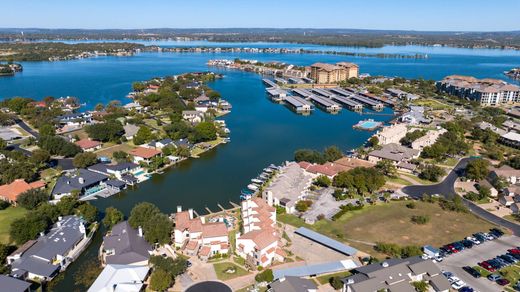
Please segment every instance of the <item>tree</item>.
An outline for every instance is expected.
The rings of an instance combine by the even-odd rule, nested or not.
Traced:
[[[295,208],[298,212],[304,212],[308,210],[312,204],[313,202],[309,200],[301,200],[296,203]]]
[[[51,222],[49,218],[37,213],[29,213],[28,215],[22,218],[16,220],[11,224],[9,234],[10,234],[10,238],[18,244],[22,244],[28,241],[28,240],[35,239],[40,232],[45,231]]]
[[[490,163],[486,160],[480,158],[472,160],[467,164],[466,169],[466,174],[467,178],[472,180],[477,181],[481,180],[485,178],[489,172],[488,168]]]
[[[37,149],[33,151],[31,156],[30,159],[31,162],[40,167],[41,167],[50,161],[50,155],[49,151],[42,149]]]
[[[152,273],[150,281],[150,288],[154,290],[155,291],[165,291],[172,285],[173,279],[169,273],[161,269],[155,269]]]
[[[427,224],[429,222],[430,218],[429,216],[425,215],[414,215],[411,217],[411,221],[416,224],[421,225]]]
[[[145,238],[149,243],[154,244],[152,243],[166,244],[170,242],[173,225],[167,215],[160,213],[154,215],[146,221],[143,227],[144,235]]]
[[[209,141],[215,140],[217,137],[217,131],[215,125],[211,122],[201,122],[194,127],[194,132],[192,135],[190,140],[194,143]]]
[[[39,147],[48,151],[52,155],[59,155],[67,157],[71,157],[76,155],[76,154],[81,152],[81,148],[74,144],[67,141],[61,137],[57,136],[42,136],[39,138],[38,145]]]
[[[422,166],[421,169],[419,176],[421,179],[425,179],[433,182],[437,182],[445,173],[444,169],[436,165],[430,164],[424,166]]]
[[[338,173],[333,179],[332,185],[339,188],[346,188],[350,193],[362,195],[375,192],[385,184],[385,177],[377,170],[373,168],[356,167],[356,168]]]
[[[145,126],[141,126],[134,137],[133,136],[133,141],[135,145],[139,145],[150,142],[154,137],[153,133],[152,132],[149,128]]]
[[[7,142],[1,138],[0,139],[0,150],[2,150],[6,148],[7,146]]]
[[[89,166],[93,165],[97,163],[97,155],[91,152],[86,152],[82,153],[79,153],[74,157],[73,162],[74,167],[79,168],[85,168]]]
[[[40,126],[38,130],[40,135],[43,136],[53,136],[56,134],[55,127],[52,125],[48,124],[44,124]]]
[[[405,137],[403,137],[400,141],[401,144],[405,146],[411,146],[412,142],[425,135],[428,132],[425,130],[414,130],[416,131],[406,133]]]
[[[115,225],[120,222],[124,220],[124,214],[120,211],[117,209],[113,207],[109,207],[105,209],[105,217],[104,217],[102,222],[108,230],[109,229],[110,229]]]
[[[331,285],[335,290],[339,290],[343,288],[343,283],[340,276],[334,276],[329,279],[329,282]]]
[[[516,155],[514,156],[513,156],[506,161],[506,165],[507,164],[512,167],[516,169],[520,169],[520,155]]]
[[[378,170],[384,175],[391,177],[396,177],[397,175],[397,169],[393,162],[389,160],[384,159],[379,161],[378,161],[375,167]]]
[[[313,184],[314,184],[321,187],[326,187],[330,186],[332,182],[331,182],[330,178],[324,175],[320,175],[314,180]]]
[[[155,215],[160,213],[160,211],[154,204],[147,202],[142,202],[133,207],[131,211],[129,219],[129,224],[134,228],[143,227],[147,223],[149,219]]]
[[[34,209],[41,203],[46,202],[49,198],[45,191],[37,189],[31,189],[23,193],[18,196],[17,201],[18,205],[29,210],[33,210]]]
[[[412,282],[412,284],[417,292],[427,292],[428,290],[429,284],[425,281],[414,281],[416,282]]]
[[[94,282],[101,272],[103,270],[100,263],[98,259],[92,259],[82,264],[76,273],[74,273],[74,284],[82,286],[86,288],[90,287]]]
[[[95,110],[96,111],[98,111],[99,112],[104,110],[105,108],[104,104],[100,103],[98,103],[97,105],[96,103]]]
[[[156,269],[161,269],[169,273],[174,278],[179,275],[185,273],[187,266],[187,260],[181,257],[176,257],[178,258],[173,259],[169,257],[165,258],[161,256],[150,256],[149,263]]]
[[[112,155],[113,157],[118,163],[127,162],[130,160],[129,157],[128,153],[127,153],[123,151],[115,151]]]
[[[321,164],[327,161],[325,159],[323,156],[319,151],[308,149],[300,149],[295,152],[294,157],[295,161],[298,162],[305,161],[311,163],[317,163]]]
[[[368,140],[369,146],[374,147],[378,146],[379,144],[379,140],[377,136],[373,136]]]
[[[124,133],[124,129],[121,123],[115,120],[111,120],[104,123],[100,123],[87,126],[85,130],[88,134],[90,138],[98,141],[105,142],[112,141],[116,142],[120,140]]]
[[[98,209],[94,206],[91,204],[87,202],[87,203],[80,204],[77,208],[77,212],[81,217],[82,215],[83,219],[89,223],[95,222],[97,218],[98,214]]]
[[[274,279],[273,271],[271,269],[267,269],[259,273],[255,276],[255,280],[260,283],[264,282],[271,283]]]
[[[325,160],[332,162],[337,160],[343,157],[343,154],[340,149],[336,146],[331,146],[324,149],[324,156]]]

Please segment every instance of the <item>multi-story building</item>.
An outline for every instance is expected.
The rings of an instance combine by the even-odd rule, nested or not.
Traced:
[[[187,255],[197,255],[202,259],[206,260],[210,257],[217,254],[227,254],[229,249],[229,241],[227,228],[224,222],[206,223],[205,217],[194,218],[194,213],[192,208],[187,211],[182,211],[182,209],[179,205],[175,216],[174,241],[176,247],[182,248]]]
[[[275,228],[276,226],[276,211],[274,207],[268,205],[263,199],[258,197],[243,201],[241,206],[243,222],[243,234],[237,233],[236,238],[236,253],[240,256],[246,259],[247,264],[252,267],[260,266],[264,268],[271,265],[274,260],[283,261],[285,257],[284,252],[279,247],[280,238],[278,233]]]
[[[424,136],[420,137],[411,143],[411,148],[414,149],[422,151],[425,147],[433,145],[441,135],[447,132],[447,130],[443,128],[435,130],[429,130]]]
[[[511,104],[520,102],[520,87],[508,83],[501,80],[488,78],[484,79],[478,79],[469,76],[451,75],[436,83],[437,89],[441,92],[443,92],[460,97],[465,99],[479,102],[482,106],[497,106],[503,104]]]
[[[331,84],[340,82],[352,78],[357,78],[359,75],[359,66],[353,63],[340,62],[335,64],[320,63],[316,63],[311,66],[310,77],[318,84]]]
[[[396,124],[391,126],[385,127],[382,130],[375,134],[375,137],[377,137],[379,142],[379,145],[384,145],[394,143],[399,144],[401,139],[405,137],[408,131],[407,125],[405,124]]]

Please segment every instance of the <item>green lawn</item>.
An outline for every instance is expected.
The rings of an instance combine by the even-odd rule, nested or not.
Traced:
[[[417,176],[407,173],[401,173],[401,174],[414,180],[424,185],[429,185],[438,183],[439,182],[434,182],[427,180],[422,179]]]
[[[520,266],[516,265],[512,266],[510,266],[502,269],[500,270],[500,274],[505,278],[510,281],[513,285],[517,283],[520,279]]]
[[[235,278],[246,275],[249,273],[244,269],[231,262],[220,262],[222,263],[217,263],[213,264],[218,280],[225,281]],[[234,273],[226,273],[226,272],[229,268],[233,268],[235,270]]]
[[[330,279],[337,276],[342,277],[346,277],[351,275],[352,274],[348,271],[342,271],[344,272],[340,272],[332,274],[325,275],[317,277],[316,278],[316,279],[320,285],[324,285],[325,284],[330,283]]]
[[[389,203],[366,207],[360,210],[348,212],[337,221],[320,220],[313,225],[305,224],[303,220],[293,215],[283,214],[277,216],[279,221],[298,227],[304,226],[340,241],[347,241],[350,245],[375,256],[373,248],[369,245],[352,242],[348,242],[348,239],[375,243],[379,242],[394,243],[400,245],[416,245],[421,246],[429,244],[435,246],[441,246],[445,244],[465,237],[475,232],[488,230],[494,226],[470,213],[460,213],[441,210],[439,204],[416,201],[416,209],[410,209],[406,207],[407,201],[395,201]],[[430,221],[424,225],[413,224],[410,219],[412,215],[429,215]]]
[[[11,223],[17,219],[23,217],[27,213],[26,209],[19,207],[10,207],[0,211],[0,243],[8,244],[12,242],[11,241],[9,235],[9,231]]]
[[[473,268],[478,271],[481,275],[482,277],[486,277],[491,274],[490,272],[483,268],[479,266],[474,266]]]
[[[413,101],[413,104],[416,105],[429,107],[433,110],[440,110],[453,108],[452,106],[433,99],[420,99]]]
[[[397,177],[394,178],[390,177],[386,177],[386,181],[390,183],[393,183],[402,185],[407,186],[412,185],[412,183],[404,179]]]

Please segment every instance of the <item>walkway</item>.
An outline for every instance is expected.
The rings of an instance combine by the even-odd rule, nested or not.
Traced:
[[[456,180],[463,175],[467,164],[472,158],[465,158],[459,161],[459,162],[443,181],[437,184],[422,186],[418,185],[403,187],[402,192],[414,198],[419,199],[425,194],[434,195],[439,195],[449,199],[454,197],[456,194],[454,187]],[[513,234],[520,236],[520,225],[516,224],[512,222],[497,216],[473,203],[473,202],[463,199],[465,204],[471,212],[480,217],[495,224],[511,230]]]

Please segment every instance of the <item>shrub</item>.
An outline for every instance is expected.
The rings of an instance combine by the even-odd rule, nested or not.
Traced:
[[[296,210],[300,212],[304,212],[306,211],[312,206],[313,202],[309,200],[301,200],[297,202],[295,206]]]
[[[274,278],[273,273],[271,269],[267,269],[259,273],[255,276],[255,280],[258,282],[265,282],[269,283],[273,281]]]
[[[429,216],[421,215],[414,215],[411,217],[411,221],[416,224],[421,225],[427,224],[428,223],[430,219]]]
[[[43,190],[33,189],[32,189],[23,193],[17,198],[17,202],[20,206],[29,210],[32,210],[36,208],[39,204],[47,201],[49,197]]]
[[[326,187],[330,186],[332,182],[331,182],[330,178],[324,175],[320,175],[314,180],[313,184],[320,187]]]
[[[406,207],[410,209],[415,209],[416,207],[416,203],[414,202],[410,202],[406,204]]]

